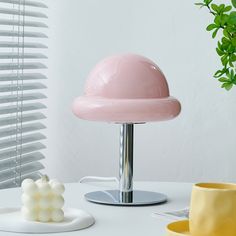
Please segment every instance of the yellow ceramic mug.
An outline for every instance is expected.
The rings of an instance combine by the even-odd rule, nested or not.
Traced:
[[[190,236],[236,236],[236,184],[212,183],[200,183],[193,186],[190,209]]]

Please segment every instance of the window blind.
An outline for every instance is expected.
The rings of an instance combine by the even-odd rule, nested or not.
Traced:
[[[42,151],[47,147],[42,143],[47,137],[42,133],[46,126],[42,123],[46,117],[43,113],[46,107],[45,102],[46,97],[44,91],[46,88],[44,82],[47,77],[45,74],[47,67],[45,64],[47,50],[47,36],[46,32],[47,28],[47,7],[43,1],[23,0],[0,0],[0,189],[20,186],[23,179],[28,178],[36,179],[40,177],[40,172],[44,167],[40,161],[45,158]]]

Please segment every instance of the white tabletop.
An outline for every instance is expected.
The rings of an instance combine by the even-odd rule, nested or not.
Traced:
[[[79,231],[63,233],[58,234],[61,236],[72,236],[76,235],[87,236],[103,236],[110,235],[114,236],[129,235],[140,236],[138,235],[159,236],[164,236],[166,224],[170,222],[166,219],[153,218],[152,213],[160,211],[167,211],[176,210],[187,207],[189,204],[192,184],[188,183],[178,183],[156,182],[138,182],[134,184],[136,189],[154,191],[164,193],[168,195],[168,202],[164,204],[151,206],[139,207],[122,207],[102,205],[90,203],[85,200],[83,196],[85,193],[96,190],[114,189],[114,185],[111,183],[100,183],[80,184],[76,183],[70,184],[66,184],[65,201],[65,207],[73,207],[82,209],[89,212],[95,217],[96,223],[90,228]],[[19,188],[14,189],[0,190],[0,207],[17,207],[21,206],[20,199],[21,192]],[[26,235],[28,234],[23,234],[0,232],[0,236],[11,236]]]

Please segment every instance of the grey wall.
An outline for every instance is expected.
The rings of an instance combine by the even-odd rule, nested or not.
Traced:
[[[118,174],[118,138],[119,127],[116,125],[78,120],[71,112],[71,104],[74,98],[82,93],[86,77],[92,67],[102,58],[115,53],[130,52],[141,54],[154,60],[164,72],[168,80],[171,94],[179,99],[182,104],[182,113],[177,119],[168,122],[137,125],[135,136],[135,180],[187,181],[216,180],[236,181],[236,147],[235,143],[236,97],[235,88],[230,93],[220,89],[220,85],[211,76],[220,64],[215,52],[215,43],[204,29],[211,19],[206,10],[198,10],[192,1],[187,0],[177,1],[145,0],[85,0],[48,0],[50,17],[49,64],[49,76],[48,125],[47,158],[44,163],[48,174],[52,177],[60,178],[65,181],[77,181],[81,176],[88,175],[113,176]]]

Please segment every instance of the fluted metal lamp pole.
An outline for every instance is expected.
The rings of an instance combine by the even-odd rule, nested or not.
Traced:
[[[120,124],[120,148],[119,171],[119,188],[116,190],[96,191],[85,194],[85,198],[90,202],[113,205],[132,206],[137,206],[161,203],[167,201],[167,196],[164,194],[150,191],[136,190],[133,184],[134,143],[134,125],[149,122],[169,120],[174,118],[180,113],[181,107],[177,99],[169,96],[169,88],[165,76],[156,64],[150,60],[142,56],[131,54],[123,54],[106,58],[95,66],[88,77],[85,88],[85,94],[74,101],[73,106],[73,111],[76,116],[82,119]]]

